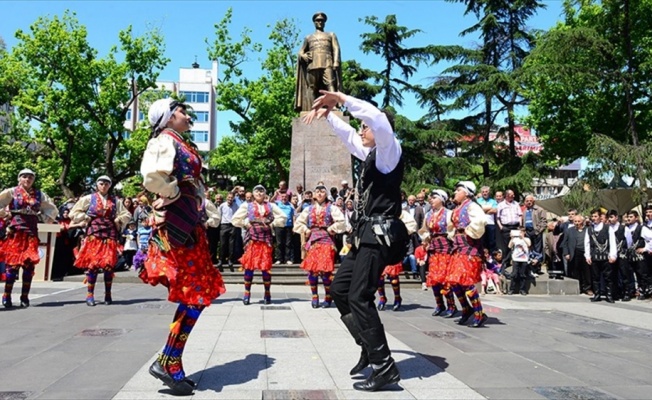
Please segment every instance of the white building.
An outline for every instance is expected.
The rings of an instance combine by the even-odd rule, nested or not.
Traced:
[[[195,115],[194,124],[191,130],[193,140],[201,151],[209,151],[217,147],[217,111],[215,99],[215,86],[217,82],[217,62],[213,60],[211,69],[201,69],[197,63],[193,63],[192,68],[179,68],[179,82],[161,81],[156,83],[159,89],[169,91],[185,98],[187,104],[192,107],[192,111]],[[129,130],[133,130],[133,125],[147,117],[140,111],[136,100],[126,115],[125,127]]]

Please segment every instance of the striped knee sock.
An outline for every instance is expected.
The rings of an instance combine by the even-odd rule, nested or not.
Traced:
[[[378,290],[379,299],[379,303],[384,305],[387,301],[387,300],[385,292],[385,283],[384,276],[380,276],[382,277],[379,280],[378,287],[377,292]]]
[[[399,303],[402,301],[400,291],[400,281],[398,276],[389,276],[390,280],[394,294],[394,304]]]
[[[481,320],[483,315],[483,310],[479,295],[475,285],[473,285],[466,288],[466,292],[465,292],[469,299],[474,313],[474,319],[477,321]]]
[[[310,272],[308,276],[308,280],[310,284],[310,286],[312,297],[312,304],[317,303],[319,302],[318,289],[318,276],[316,272]]]
[[[86,276],[87,290],[87,294],[86,299],[89,300],[94,300],[94,291],[97,278],[97,273],[93,271],[87,269]]]
[[[204,307],[202,306],[192,306],[179,304],[173,322],[170,326],[170,332],[166,343],[158,359],[160,363],[165,369],[175,380],[179,381],[185,379],[185,371],[183,370],[182,357],[187,340],[192,330]]]
[[[253,279],[254,271],[252,270],[245,269],[244,272],[244,299],[249,301],[251,293],[250,292]]]
[[[110,301],[112,300],[112,296],[111,292],[112,288],[112,284],[114,276],[114,272],[112,271],[105,271],[104,273],[105,295],[105,301]]]
[[[432,286],[432,288],[433,294],[435,298],[436,302],[436,307],[442,311],[445,307],[443,301],[443,297],[441,292],[442,290],[442,285],[440,284],[436,284]]]
[[[271,295],[270,291],[271,285],[271,273],[267,271],[262,271],[262,275],[264,286],[264,298],[267,302],[271,300]]]
[[[453,292],[459,301],[462,308],[462,312],[465,314],[468,314],[470,310],[470,307],[463,290],[461,286],[459,285],[451,285],[451,288]]]
[[[28,300],[29,293],[31,288],[32,279],[34,275],[35,270],[34,266],[23,266],[22,280],[21,301]]]
[[[16,278],[18,272],[16,268],[11,266],[7,266],[5,273],[5,287],[3,297],[2,299],[3,303],[7,302],[11,302],[11,296]]]
[[[328,272],[324,272],[322,275],[322,280],[324,287],[325,292],[325,296],[324,301],[329,304],[331,304],[332,300],[332,298],[330,292],[330,286],[332,282],[332,273]]]

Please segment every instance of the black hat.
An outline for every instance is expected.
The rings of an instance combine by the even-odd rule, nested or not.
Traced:
[[[327,21],[327,15],[323,12],[318,12],[313,15],[312,19],[313,23],[318,17],[322,17],[324,21]]]

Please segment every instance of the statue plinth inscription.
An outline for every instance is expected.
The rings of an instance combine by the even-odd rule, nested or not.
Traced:
[[[313,190],[318,182],[322,180],[327,188],[335,187],[339,189],[342,180],[346,180],[352,185],[352,168],[351,155],[339,137],[335,135],[327,121],[323,119],[313,121],[311,125],[307,125],[299,118],[294,118],[292,125],[292,135],[291,158],[289,181],[289,187],[293,189],[300,183],[307,190]],[[339,112],[333,112],[333,114],[348,123],[349,118],[344,116]]]

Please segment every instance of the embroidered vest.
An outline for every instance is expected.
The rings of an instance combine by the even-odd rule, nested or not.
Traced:
[[[118,239],[118,233],[114,221],[117,213],[116,200],[116,196],[107,196],[106,204],[103,204],[102,198],[99,193],[93,193],[91,197],[89,208],[86,213],[91,219],[91,220],[86,230],[86,236],[94,236],[100,239],[106,239],[108,238],[116,240]]]
[[[32,236],[37,236],[38,232],[37,226],[38,222],[37,214],[39,213],[42,199],[42,193],[37,189],[33,189],[31,194],[26,191],[21,185],[14,188],[14,194],[12,202],[10,204],[10,211],[12,211],[12,217],[9,226],[12,230],[25,232]]]
[[[327,230],[333,223],[333,220],[331,210],[332,205],[330,203],[319,210],[316,205],[309,206],[309,214],[307,224],[311,230],[311,234],[308,240],[310,245],[319,243],[324,244],[329,244],[333,245],[334,243]]]
[[[248,204],[247,217],[252,225],[247,230],[245,237],[245,243],[250,240],[264,242],[272,246],[272,230],[270,226],[274,219],[271,205],[268,201],[263,203],[264,210],[262,216],[260,213],[259,208],[256,202],[252,202]],[[268,226],[263,226],[262,224],[255,222],[263,222]]]
[[[590,249],[591,259],[594,261],[607,261],[608,257],[609,245],[609,240],[608,227],[603,223],[603,228],[598,232],[596,232],[593,226],[589,227],[588,231],[590,242]]]

